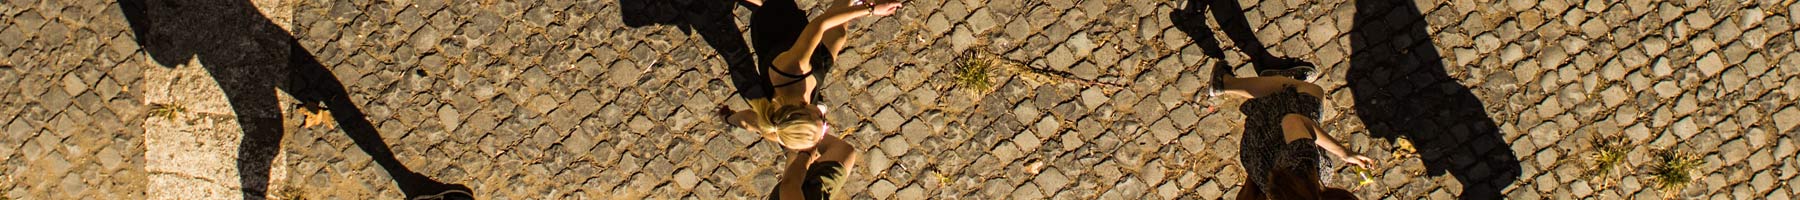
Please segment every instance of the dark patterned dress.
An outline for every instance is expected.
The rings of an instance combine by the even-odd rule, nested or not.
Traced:
[[[1246,115],[1245,130],[1241,142],[1240,161],[1250,181],[1260,186],[1263,194],[1273,194],[1269,170],[1286,170],[1287,174],[1318,177],[1320,168],[1320,149],[1313,143],[1314,139],[1301,139],[1286,143],[1281,124],[1282,118],[1288,114],[1298,114],[1314,119],[1318,119],[1321,107],[1320,98],[1297,92],[1295,87],[1289,86],[1271,95],[1247,100],[1239,109]]]

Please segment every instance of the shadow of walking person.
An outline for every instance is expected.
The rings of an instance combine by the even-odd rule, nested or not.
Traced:
[[[741,5],[754,8],[755,6],[733,0],[621,0],[621,22],[630,27],[641,27],[659,25],[668,25],[677,27],[689,34],[697,34],[726,61],[731,79],[739,94],[747,99],[768,97],[772,86],[762,71],[752,58],[752,53],[736,21],[736,16],[733,12],[736,6]]]
[[[1353,92],[1356,113],[1366,125],[1372,136],[1391,139],[1404,138],[1413,141],[1430,176],[1440,176],[1447,171],[1463,186],[1461,199],[1501,199],[1500,191],[1517,180],[1521,173],[1519,161],[1493,121],[1484,110],[1484,103],[1447,73],[1441,57],[1433,44],[1422,15],[1411,1],[1357,0],[1354,28],[1351,32],[1352,62],[1346,74],[1347,85]]]
[[[729,76],[740,97],[747,100],[772,98],[774,86],[769,79],[768,68],[771,64],[762,62],[771,61],[791,44],[772,41],[780,39],[782,31],[801,31],[809,22],[803,15],[796,18],[783,18],[748,24],[755,43],[747,42],[736,21],[735,6],[745,6],[757,11],[763,8],[740,0],[621,0],[621,22],[630,27],[641,27],[657,25],[675,26],[690,34],[696,33],[727,62]],[[822,80],[832,71],[832,56],[826,51],[817,51],[812,56],[813,76]],[[725,116],[731,111],[721,106],[720,115]],[[788,13],[805,13],[805,10],[782,10]],[[822,95],[815,94],[813,99],[823,99]],[[798,9],[790,7],[782,7],[788,9]]]
[[[1215,22],[1219,25],[1218,29],[1226,34],[1240,51],[1247,55],[1257,71],[1276,69],[1284,69],[1297,66],[1312,66],[1312,64],[1298,59],[1279,57],[1272,54],[1256,36],[1245,16],[1244,9],[1236,0],[1188,0],[1183,9],[1175,10],[1169,13],[1169,18],[1177,29],[1185,33],[1199,45],[1205,55],[1217,59],[1225,59],[1225,52],[1220,42],[1208,28],[1202,15],[1209,10]]]
[[[197,59],[223,91],[244,134],[240,142],[237,162],[242,196],[247,199],[263,199],[266,195],[272,161],[278,152],[285,131],[281,119],[282,111],[275,92],[280,89],[307,106],[326,108],[349,138],[396,181],[399,189],[409,198],[455,190],[468,191],[466,186],[445,184],[408,169],[395,158],[374,126],[367,119],[332,72],[299,44],[293,36],[261,14],[249,0],[213,1],[165,1],[123,0],[119,5],[134,33],[138,44],[160,65],[170,67],[185,63],[190,59]]]

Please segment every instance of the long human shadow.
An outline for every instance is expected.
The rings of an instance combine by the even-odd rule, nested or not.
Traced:
[[[394,157],[379,133],[353,101],[334,74],[296,41],[294,37],[259,12],[249,0],[169,1],[122,0],[119,5],[136,37],[136,41],[157,63],[170,68],[197,59],[222,89],[244,134],[240,142],[237,162],[242,196],[246,199],[263,199],[266,195],[272,161],[279,151],[284,131],[276,90],[284,91],[307,106],[327,108],[338,125],[354,143],[393,178],[400,189],[408,198],[433,194],[452,189],[468,190],[467,186],[442,183],[410,170]]]
[[[1183,9],[1173,10],[1168,16],[1177,29],[1187,34],[1202,50],[1205,55],[1217,59],[1225,59],[1225,52],[1220,42],[1205,22],[1204,14],[1210,11],[1213,20],[1219,25],[1218,29],[1226,34],[1238,49],[1247,55],[1257,71],[1272,69],[1283,69],[1297,65],[1311,65],[1301,60],[1274,56],[1256,36],[1245,16],[1243,7],[1235,0],[1188,0]]]
[[[771,87],[767,77],[753,59],[751,49],[745,40],[743,31],[739,30],[733,8],[740,5],[755,8],[751,5],[731,0],[693,0],[683,1],[661,0],[621,0],[621,22],[630,27],[642,27],[658,25],[674,26],[689,34],[697,34],[726,61],[732,82],[741,96],[747,99],[767,97],[772,94]]]
[[[1352,57],[1350,67],[1346,72],[1347,86],[1352,90],[1356,112],[1373,136],[1390,139],[1403,138],[1413,141],[1430,176],[1440,176],[1449,171],[1463,186],[1461,199],[1499,199],[1501,190],[1516,181],[1521,172],[1518,159],[1500,133],[1497,126],[1484,110],[1484,103],[1465,87],[1447,74],[1443,60],[1431,41],[1426,22],[1412,1],[1356,0],[1355,28],[1351,31]]]
[[[749,26],[756,41],[752,43],[745,40],[744,31],[740,30],[733,9],[740,5],[757,11],[764,8],[737,0],[621,0],[621,22],[630,27],[641,27],[657,25],[674,26],[689,34],[697,34],[726,61],[733,84],[742,98],[749,99],[766,98],[773,94],[773,86],[768,79],[766,72],[769,64],[755,58],[771,60],[792,43],[782,43],[779,30],[801,31],[808,22],[806,18],[781,18],[760,24],[753,21]],[[822,78],[832,71],[831,56],[822,49],[812,55],[813,76]],[[789,13],[804,13],[806,10],[783,10]],[[794,0],[763,0],[769,2]],[[815,92],[815,99],[822,97]]]

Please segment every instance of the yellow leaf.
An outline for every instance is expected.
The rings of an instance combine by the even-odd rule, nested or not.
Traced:
[[[308,108],[302,109],[302,113],[305,117],[303,128],[311,128],[320,125],[324,125],[326,129],[330,129],[335,128],[335,124],[331,123],[333,120],[329,110],[323,109]]]

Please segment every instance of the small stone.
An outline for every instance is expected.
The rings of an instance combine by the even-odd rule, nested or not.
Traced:
[[[1170,120],[1175,123],[1176,128],[1185,129],[1197,123],[1200,119],[1200,113],[1194,109],[1196,106],[1180,106],[1170,112],[1168,116]],[[1166,141],[1174,137],[1163,137],[1159,136],[1157,139]]]
[[[441,106],[437,111],[439,121],[445,128],[447,132],[454,132],[461,124],[461,116],[458,110],[451,106],[447,104]]]
[[[1746,148],[1748,147],[1745,140],[1739,139],[1737,140],[1732,140],[1724,143],[1719,147],[1720,159],[1724,163],[1717,163],[1719,164],[1728,166],[1737,164],[1748,158],[1752,149]]]
[[[955,53],[956,52],[961,52],[967,49],[973,45],[977,39],[973,36],[972,32],[968,28],[959,27],[955,28],[950,37],[950,42]]]
[[[1614,107],[1619,105],[1625,101],[1630,99],[1631,96],[1626,91],[1623,86],[1614,86],[1602,91],[1601,94],[1601,98],[1606,107]]]
[[[1096,46],[1089,36],[1086,32],[1079,32],[1069,38],[1064,44],[1065,47],[1071,47],[1075,57],[1088,57]]]
[[[1698,60],[1695,64],[1705,77],[1711,77],[1719,73],[1724,70],[1725,64],[1724,62],[1718,53],[1709,53]]]
[[[927,29],[932,35],[936,35],[944,32],[950,30],[951,26],[951,21],[945,18],[944,13],[939,13],[931,15],[927,20],[925,24]]]
[[[528,108],[540,114],[547,114],[561,105],[557,100],[549,95],[539,95],[532,99],[528,106]]]
[[[1179,195],[1180,189],[1176,182],[1170,181],[1163,184],[1156,189],[1157,195],[1161,197],[1161,199],[1176,199]]]
[[[1669,42],[1667,39],[1660,36],[1651,36],[1653,37],[1648,37],[1640,43],[1645,50],[1647,54],[1655,56],[1659,56],[1666,52],[1669,48]]]
[[[1479,60],[1476,50],[1468,48],[1456,48],[1452,50],[1455,55],[1456,63],[1457,66],[1464,66],[1468,65],[1473,62]]]
[[[1693,12],[1684,17],[1683,19],[1690,28],[1694,30],[1706,30],[1713,26],[1717,21],[1711,16],[1710,12]]]
[[[1800,125],[1800,106],[1790,106],[1780,111],[1776,112],[1771,118],[1775,122],[1778,132],[1792,132],[1795,128],[1796,125]]]
[[[1218,199],[1223,196],[1223,193],[1216,182],[1219,181],[1208,181],[1195,188],[1195,190],[1199,195],[1203,199]]]
[[[79,76],[74,73],[66,75],[62,78],[62,84],[65,94],[78,95],[90,88],[88,84],[82,80]]]
[[[1675,97],[1681,94],[1682,92],[1677,84],[1673,81],[1664,81],[1656,84],[1653,89],[1658,97],[1663,98],[1670,98]]]
[[[1047,60],[1050,68],[1061,71],[1065,71],[1075,64],[1078,58],[1070,47],[1065,46],[1063,47],[1059,47],[1049,53]]]
[[[989,9],[983,8],[970,14],[965,24],[969,28],[972,33],[982,33],[993,27],[997,24]]]
[[[1053,191],[1062,189],[1063,186],[1067,185],[1070,181],[1067,176],[1055,168],[1048,168],[1039,173],[1032,181],[1047,193]]]
[[[884,109],[875,115],[873,119],[876,126],[883,132],[892,132],[897,131],[900,127],[907,119],[901,116],[892,109]]]
[[[1084,107],[1091,108],[1095,108],[1111,99],[1099,88],[1090,88],[1081,92],[1081,100]]]
[[[894,197],[896,199],[924,199],[923,190],[917,183],[900,190]]]
[[[1042,191],[1038,189],[1038,187],[1031,183],[1026,183],[1025,185],[1020,187],[1013,191],[1011,198],[1014,199],[1043,199]]]
[[[886,199],[890,198],[890,195],[894,194],[897,188],[894,184],[886,180],[880,180],[873,184],[869,188],[870,195],[878,199]]]
[[[867,155],[868,159],[868,170],[869,174],[874,175],[879,175],[889,169],[893,163],[891,156],[887,155],[884,151],[870,151]]]
[[[699,183],[699,179],[692,170],[684,169],[675,174],[675,182],[680,188],[685,189],[691,189]]]
[[[889,137],[881,142],[879,147],[889,155],[897,156],[900,155],[904,155],[911,148],[910,144],[903,137],[899,137]]]
[[[1744,20],[1741,23],[1741,27],[1754,27],[1761,24],[1766,17],[1764,13],[1761,8],[1751,7],[1753,8],[1748,8],[1742,9],[1742,15],[1739,16]]]
[[[1042,143],[1038,137],[1034,134],[1029,131],[1025,131],[1017,134],[1012,138],[1013,142],[1021,151],[1030,152],[1036,151],[1037,149]]]

